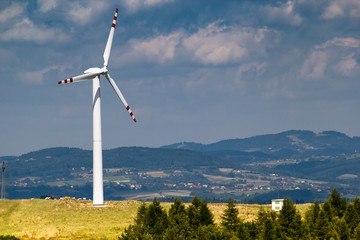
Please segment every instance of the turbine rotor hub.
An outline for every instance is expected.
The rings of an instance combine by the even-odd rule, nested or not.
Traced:
[[[95,67],[94,68],[90,68],[83,72],[87,74],[95,73],[99,75],[105,75],[108,71],[106,67],[101,68]]]
[[[84,73],[96,73],[101,71],[103,70],[97,67],[93,67],[95,68],[90,68],[84,71]]]

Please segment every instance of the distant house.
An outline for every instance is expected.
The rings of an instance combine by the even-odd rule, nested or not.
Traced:
[[[272,205],[272,210],[275,211],[280,211],[282,208],[284,199],[273,199],[272,201],[271,199]]]

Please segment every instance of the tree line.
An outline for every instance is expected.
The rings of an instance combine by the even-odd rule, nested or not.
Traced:
[[[132,240],[136,239],[151,240],[189,239],[240,240],[280,240],[288,239],[343,240],[360,239],[360,198],[356,197],[352,202],[349,202],[334,188],[330,196],[325,202],[321,204],[317,201],[311,205],[302,218],[291,199],[285,199],[281,210],[277,212],[261,208],[258,213],[256,219],[252,221],[245,221],[239,217],[239,211],[232,199],[229,199],[227,206],[221,216],[221,221],[218,225],[214,223],[214,216],[207,206],[207,202],[195,196],[188,207],[177,197],[168,212],[162,208],[159,201],[155,198],[150,205],[142,204],[139,208],[134,223],[128,227],[119,239],[122,240]]]

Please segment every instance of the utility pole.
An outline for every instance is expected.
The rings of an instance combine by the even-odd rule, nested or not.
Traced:
[[[2,182],[1,195],[1,199],[5,199],[5,161],[3,161],[2,168]]]

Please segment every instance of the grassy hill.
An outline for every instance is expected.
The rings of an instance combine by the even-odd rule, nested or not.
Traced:
[[[4,235],[10,234],[23,239],[116,239],[133,220],[137,213],[137,209],[142,203],[138,201],[111,201],[105,202],[106,207],[93,207],[91,201],[75,200],[71,198],[66,198],[58,200],[41,200],[37,199],[27,200],[0,200],[0,233]],[[241,218],[247,221],[255,220],[260,207],[270,208],[270,205],[246,205],[240,204],[236,206],[239,208]],[[208,204],[209,208],[215,216],[215,222],[219,224],[220,218],[227,204]],[[306,211],[309,206],[307,203],[302,205],[297,205],[297,207],[302,214]],[[172,203],[161,203],[165,209],[169,209]]]

